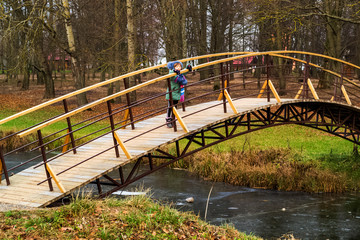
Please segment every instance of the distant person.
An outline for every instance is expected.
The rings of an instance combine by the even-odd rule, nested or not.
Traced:
[[[183,68],[183,64],[179,61],[175,61],[173,62],[169,62],[167,65],[168,70],[169,68],[169,73],[174,73],[178,74],[170,78],[170,83],[171,87],[173,104],[176,106],[177,105],[179,101],[183,103],[185,96],[185,87],[184,87],[187,83],[185,76],[188,73],[180,74],[180,72]],[[167,127],[171,128],[173,127],[172,120],[173,117],[172,108],[170,108],[171,104],[169,90],[168,88],[166,96],[166,100],[168,101],[168,106],[166,119]],[[190,71],[188,72],[192,71],[192,67],[190,64],[186,68]]]

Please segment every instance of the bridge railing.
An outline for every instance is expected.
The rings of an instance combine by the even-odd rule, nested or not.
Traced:
[[[94,101],[86,105],[69,110],[69,99],[84,92],[84,90],[69,94],[14,115],[0,121],[1,124],[10,121],[39,109],[62,102],[64,112],[20,131],[0,139],[1,142],[9,145],[18,140],[30,135],[33,140],[12,149],[7,146],[6,153],[0,147],[0,156],[3,176],[10,185],[9,174],[13,171],[31,163],[38,162],[33,168],[45,166],[45,180],[40,183],[48,182],[50,190],[53,190],[51,178],[57,183],[57,176],[79,165],[84,164],[93,158],[107,151],[114,151],[114,156],[119,157],[121,145],[147,133],[142,133],[123,142],[116,138],[115,131],[128,126],[134,129],[138,122],[156,115],[165,113],[168,108],[165,96],[169,83],[168,78],[176,74],[167,74],[132,87],[127,86],[126,78],[134,76],[147,71],[142,70],[109,80],[108,84],[124,79],[124,90],[120,92]],[[187,75],[189,83],[186,87],[187,97],[185,102],[181,104],[184,111],[187,106],[205,102],[214,101],[213,105],[207,107],[206,109],[222,104],[226,113],[226,103],[242,98],[261,97],[269,98],[278,95],[278,102],[283,98],[315,98],[314,91],[320,99],[339,101],[345,101],[349,104],[358,104],[358,84],[347,77],[343,71],[339,73],[323,68],[307,59],[303,60],[281,54],[294,54],[298,52],[292,52],[276,51],[278,52],[254,53],[248,53],[233,57],[228,57],[234,53],[224,53],[210,56],[216,58],[223,57],[194,67],[196,71],[196,76]],[[60,172],[55,173],[50,166],[52,161],[68,153],[76,154],[78,148],[107,134],[113,134],[114,145]],[[25,151],[32,152],[39,152],[41,153],[19,164],[8,168],[5,159],[19,151]],[[322,89],[318,87],[319,82],[310,69],[315,68],[327,74],[334,76],[333,86]],[[273,58],[280,58],[298,62],[302,66],[301,76],[292,71],[293,63],[284,65],[274,63]],[[212,76],[199,80],[200,71],[212,72]],[[111,102],[122,95],[126,98],[126,103],[118,104]],[[54,130],[47,130],[48,127],[63,121],[62,127],[58,127]],[[87,88],[87,92],[105,85],[103,82]],[[248,60],[258,56],[266,56],[261,60],[255,63]],[[198,59],[211,57],[208,55],[184,60],[182,62]],[[177,131],[178,118],[173,118],[174,131]],[[135,91],[139,100],[133,101],[130,94]],[[102,109],[96,114],[91,114],[90,108]],[[148,72],[166,65],[162,64],[156,67],[148,68]],[[242,63],[234,66],[234,60],[241,59]],[[164,124],[160,125],[149,131],[165,126],[165,120]],[[83,115],[91,115],[85,119]],[[344,66],[347,62],[340,61]],[[187,69],[181,72],[187,73]],[[187,117],[185,112],[183,119]],[[174,107],[172,103],[170,108]]]

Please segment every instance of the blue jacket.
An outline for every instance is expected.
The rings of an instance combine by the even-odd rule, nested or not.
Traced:
[[[186,73],[182,74],[176,75],[170,78],[170,82],[172,91],[172,99],[175,100],[179,101],[181,97],[181,90],[180,86],[182,85],[186,85],[187,83],[185,76],[188,73]],[[178,61],[173,61],[175,62],[170,62],[166,65],[169,69],[169,74],[172,73],[174,73],[174,64],[178,62],[179,63],[180,63],[183,68],[183,64],[182,63]],[[167,93],[166,96],[166,100],[169,100],[169,93]]]

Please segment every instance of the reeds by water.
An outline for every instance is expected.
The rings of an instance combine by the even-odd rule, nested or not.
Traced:
[[[298,159],[296,154],[291,153],[289,149],[272,149],[262,150],[243,151],[233,150],[229,152],[216,152],[212,150],[207,150],[199,152],[174,164],[174,167],[178,167],[185,168],[211,181],[224,182],[236,185],[246,186],[256,188],[272,189],[290,191],[321,192],[344,192],[350,190],[347,184],[346,175],[332,172],[327,169],[323,169],[314,162],[304,162]]]

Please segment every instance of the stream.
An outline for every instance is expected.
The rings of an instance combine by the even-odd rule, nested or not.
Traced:
[[[171,203],[180,211],[192,211],[204,219],[208,196],[211,189],[206,220],[213,225],[231,224],[240,231],[262,237],[266,239],[278,238],[286,234],[292,234],[295,238],[306,239],[360,239],[360,193],[334,194],[327,194],[323,193],[313,194],[298,192],[287,192],[271,190],[256,189],[206,181],[186,171],[169,169],[162,169],[150,175],[127,187],[124,191],[135,191],[139,189],[150,189],[152,198]],[[194,203],[189,203],[185,200],[190,197],[194,197]]]
[[[145,177],[114,194],[116,196],[126,195],[134,191],[143,191],[149,188],[151,197],[160,201],[169,203],[180,211],[191,211],[204,219],[209,194],[211,190],[206,217],[206,221],[215,225],[230,224],[240,231],[267,239],[279,238],[285,234],[291,234],[298,239],[360,239],[360,193],[332,194],[321,193],[313,194],[298,192],[288,192],[250,188],[206,181],[186,171],[164,168]],[[15,158],[6,158],[8,168],[15,164],[19,164],[23,158],[22,154],[17,154]],[[90,184],[82,190],[96,190],[96,184]],[[189,203],[185,200],[191,196],[195,202]],[[113,172],[111,177],[118,178],[118,173]],[[108,186],[104,186],[104,192]]]

